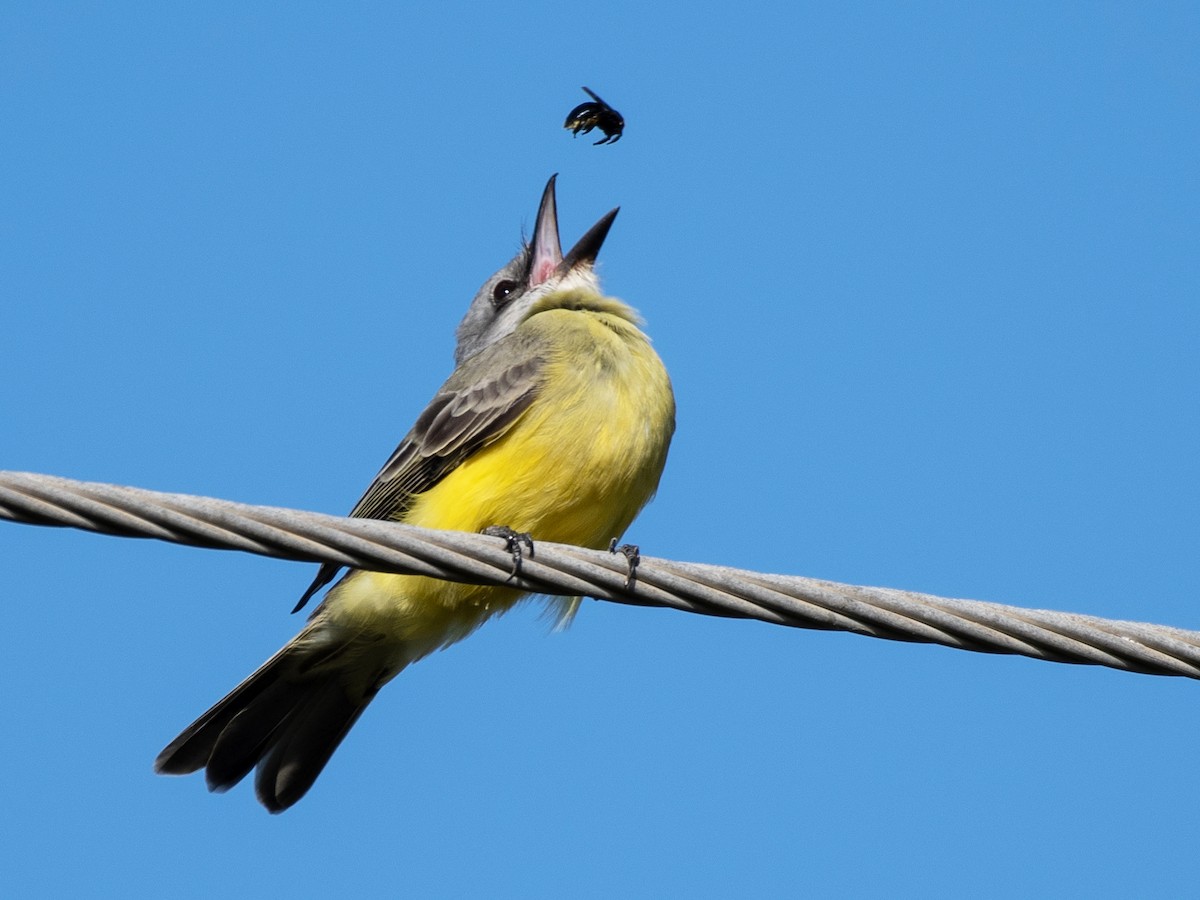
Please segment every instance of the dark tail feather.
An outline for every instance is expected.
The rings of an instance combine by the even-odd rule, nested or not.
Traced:
[[[349,642],[318,651],[309,641],[293,640],[185,730],[160,753],[154,765],[161,774],[188,774],[204,768],[209,789],[223,792],[239,782],[257,765],[256,792],[261,803],[274,814],[292,806],[308,791],[348,731],[393,671],[360,652],[348,654]]]
[[[302,708],[297,708],[293,716],[283,727],[259,762],[255,783],[256,794],[260,802],[272,813],[280,812],[294,804],[307,792],[345,736],[374,696],[375,690],[353,702],[349,699],[339,684],[327,682]]]

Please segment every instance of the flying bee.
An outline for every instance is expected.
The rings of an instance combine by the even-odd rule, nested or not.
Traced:
[[[583,89],[595,102],[585,102],[572,109],[565,121],[564,128],[571,130],[576,136],[580,133],[588,134],[594,128],[599,128],[606,136],[593,143],[596,145],[616,142],[622,135],[625,123],[623,117],[590,89],[584,85]]]

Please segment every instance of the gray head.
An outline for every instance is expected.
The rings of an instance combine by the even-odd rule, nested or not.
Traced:
[[[598,293],[600,288],[593,269],[595,258],[619,209],[614,209],[599,220],[564,257],[558,234],[554,175],[548,181],[541,200],[533,235],[512,260],[488,279],[477,293],[456,331],[455,361],[458,365],[513,332],[527,316],[537,300],[561,288],[586,287]]]

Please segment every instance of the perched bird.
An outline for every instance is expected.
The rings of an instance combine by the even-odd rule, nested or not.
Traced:
[[[583,86],[583,90],[594,99],[574,107],[565,119],[564,128],[572,131],[575,137],[580,133],[586,134],[598,127],[605,136],[593,145],[614,143],[621,138],[625,124],[623,117],[587,86]]]
[[[633,308],[601,293],[593,263],[618,210],[606,214],[564,255],[559,244],[554,176],[543,193],[533,236],[510,262],[484,283],[457,329],[456,368],[393,453],[350,515],[391,520],[432,528],[477,532],[498,526],[542,540],[603,548],[620,536],[656,491],[674,428],[674,397],[668,377]],[[464,637],[526,596],[514,588],[466,585],[424,577],[351,570],[333,586],[298,635],[169,744],[155,760],[158,773],[185,774],[204,769],[210,790],[226,791],[254,769],[257,798],[272,813],[291,807],[308,791],[336,748],[381,687],[411,663]],[[300,605],[337,575],[338,566],[324,565]],[[559,612],[569,618],[573,604],[562,600]]]

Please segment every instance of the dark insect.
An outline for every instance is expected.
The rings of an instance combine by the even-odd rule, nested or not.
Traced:
[[[582,89],[592,98],[594,102],[584,102],[573,109],[567,117],[563,127],[573,131],[574,135],[581,133],[587,133],[598,127],[606,137],[593,143],[596,145],[616,142],[622,135],[625,123],[623,117],[585,85]]]

